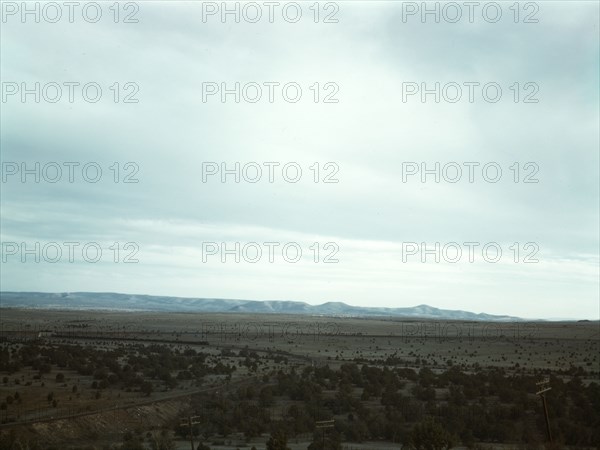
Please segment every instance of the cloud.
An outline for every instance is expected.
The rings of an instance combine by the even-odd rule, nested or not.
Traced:
[[[533,317],[597,317],[599,225],[598,4],[540,3],[539,24],[515,23],[507,6],[499,23],[489,23],[476,14],[474,23],[403,21],[401,4],[353,2],[339,3],[338,23],[315,23],[306,6],[303,20],[293,24],[279,18],[272,23],[203,22],[200,3],[140,3],[139,24],[114,23],[109,13],[100,23],[4,23],[2,29],[2,82],[96,82],[103,88],[100,102],[20,102],[12,97],[1,105],[1,161],[34,164],[78,162],[75,183],[19,182],[19,174],[2,183],[2,242],[62,241],[139,243],[139,264],[24,264],[12,260],[2,264],[2,290],[59,290],[122,291],[153,294],[319,301],[340,300],[351,303],[401,307],[425,302],[436,306]],[[303,242],[305,253],[316,240],[339,245],[339,264],[202,264],[201,242]],[[538,244],[540,263],[524,267],[505,258],[498,264],[406,264],[397,258],[403,242],[499,242],[505,251],[515,242]],[[202,103],[202,82],[259,84],[264,100],[220,103],[217,95]],[[202,182],[203,162],[256,165],[264,169],[260,182],[220,182],[218,174]],[[463,86],[463,101],[420,103],[418,95],[401,101],[405,82]],[[419,174],[401,181],[406,162],[429,168],[455,164],[464,169],[460,182],[420,182]],[[485,102],[478,87],[474,104],[467,101],[465,81],[483,84],[493,82],[503,87],[499,103]],[[290,81],[303,87],[299,103],[287,103],[279,88]],[[91,161],[103,169],[98,183],[85,182],[79,169]],[[481,169],[487,162],[502,167],[502,177],[498,183],[485,182]],[[286,182],[281,168],[288,162],[301,167],[303,177],[296,183]],[[138,86],[137,103],[122,103],[127,81]],[[122,183],[128,161],[136,164],[138,183]],[[266,82],[279,82],[274,103],[268,102]],[[477,161],[474,184],[468,181],[465,163]],[[276,162],[275,182],[269,183],[265,163]],[[521,102],[537,86],[538,103]],[[322,103],[325,96],[332,93],[339,103]],[[534,173],[537,183],[522,183],[523,178]],[[338,183],[322,182],[331,173]],[[114,103],[115,81],[120,98]],[[113,180],[117,161],[119,183]]]

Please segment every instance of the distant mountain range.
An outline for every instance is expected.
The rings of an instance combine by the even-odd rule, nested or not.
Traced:
[[[296,314],[347,317],[398,317],[430,319],[503,322],[525,320],[517,317],[476,313],[458,310],[445,310],[426,305],[398,308],[352,306],[341,302],[329,302],[319,305],[311,305],[304,302],[292,301],[262,301],[206,298],[192,298],[111,293],[76,292],[62,293],[19,292],[0,292],[0,308],[22,308],[80,310],[143,311],[168,312],[280,314]]]

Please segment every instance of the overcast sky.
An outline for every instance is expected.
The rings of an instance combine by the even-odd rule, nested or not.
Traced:
[[[456,11],[447,8],[437,24],[434,16],[409,15],[412,5],[388,2],[320,2],[318,22],[309,2],[301,5],[302,17],[294,24],[295,8],[276,7],[270,24],[268,7],[259,1],[262,19],[250,24],[257,10],[245,7],[237,24],[234,16],[204,15],[202,2],[155,2],[121,5],[117,24],[109,3],[102,3],[102,19],[90,24],[77,9],[70,24],[66,6],[60,21],[48,23],[56,15],[50,8],[40,12],[40,24],[3,6],[0,76],[2,80],[1,127],[2,192],[1,199],[1,290],[32,291],[105,291],[159,295],[270,300],[277,299],[400,307],[426,303],[435,307],[541,318],[599,318],[599,7],[597,2],[539,2],[537,9],[521,6],[516,24],[512,2],[500,2],[502,17],[492,24],[495,10],[474,10],[472,24],[465,6],[457,23],[449,23]],[[246,165],[238,184],[230,174],[222,183],[219,173],[202,177],[207,162]],[[253,264],[256,247],[247,247],[239,262],[218,252],[223,243],[231,250],[236,244],[258,243],[264,255]],[[53,264],[54,246],[47,247],[38,264],[18,246],[35,249],[35,243],[61,245],[64,255]],[[438,263],[420,250],[457,242],[464,254],[454,263],[455,246],[447,246]],[[80,251],[87,243],[99,243],[104,251],[98,263],[85,262]],[[437,184],[433,175],[407,174],[424,163],[432,170],[437,162],[448,167]],[[81,85],[94,82],[103,89],[100,99],[94,104],[82,98]],[[297,103],[285,101],[281,86],[296,82],[303,94]],[[489,242],[503,250],[498,262],[485,260],[481,249]],[[240,103],[233,96],[207,95],[213,87],[233,89],[240,82]],[[440,82],[440,103],[409,89],[432,88]],[[491,82],[490,99],[499,85],[503,92],[496,103],[484,99],[481,86]],[[95,166],[103,169],[96,184],[83,179],[82,166],[93,162],[87,175],[93,178]],[[22,183],[22,162],[33,170],[40,162],[40,183],[30,173]],[[21,97],[23,87],[31,89],[40,82],[40,102],[31,94]],[[79,242],[70,262],[64,242]],[[54,163],[63,167],[62,177],[54,183],[47,182],[56,172]],[[262,178],[253,184],[245,179],[255,177],[256,165],[263,167]],[[66,163],[79,163],[70,184]],[[464,172],[455,184],[443,179],[455,177],[457,164]],[[271,183],[265,162],[277,163]],[[56,91],[54,82],[63,87],[61,99],[52,104]],[[78,83],[70,103],[66,83]],[[274,242],[274,262],[270,262],[266,242]],[[466,242],[474,242],[474,262],[470,262]],[[303,169],[299,182],[285,181],[295,176],[295,166]],[[252,104],[257,84],[262,87],[262,99]],[[472,184],[465,163],[476,163]],[[474,102],[469,102],[468,82],[474,82]],[[275,81],[272,104],[266,83]],[[497,166],[503,171],[498,182],[485,181],[494,178]],[[452,103],[457,87],[462,88],[462,99]],[[292,264],[297,248],[302,249],[302,259]],[[133,251],[137,264],[123,261]],[[138,183],[122,183],[128,173]],[[214,6],[204,3],[205,15]],[[115,241],[120,249],[115,264]]]

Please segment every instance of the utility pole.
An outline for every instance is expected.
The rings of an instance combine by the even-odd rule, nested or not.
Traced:
[[[200,422],[201,417],[199,416],[188,416],[188,420],[181,423],[180,426],[185,427],[189,427],[190,435],[191,450],[196,450],[194,449],[193,434],[193,425],[202,423]]]
[[[332,419],[333,420],[316,421],[315,424],[316,428],[320,428],[323,430],[322,433],[322,449],[324,450],[325,448],[325,429],[334,427],[334,420]]]
[[[545,394],[548,391],[552,389],[549,385],[550,381],[549,379],[545,379],[535,384],[539,386],[536,395],[540,396],[542,400],[545,418],[546,428],[548,440],[552,444],[552,438],[549,419],[546,399]]]

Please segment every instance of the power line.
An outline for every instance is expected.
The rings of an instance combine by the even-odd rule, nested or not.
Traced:
[[[199,416],[188,416],[188,420],[187,421],[183,421],[180,425],[182,427],[189,427],[190,437],[191,449],[194,450],[193,431],[193,425],[200,424],[201,422],[201,417]]]
[[[551,444],[552,438],[549,419],[546,398],[544,394],[552,389],[549,385],[550,381],[549,379],[544,379],[544,380],[537,382],[538,390],[535,394],[540,396],[542,400],[545,418],[546,428],[548,440]]]
[[[329,428],[333,428],[334,426],[334,420],[333,419],[331,420],[316,421],[315,423],[315,427],[317,428],[321,428],[323,430],[322,433],[322,448],[325,449],[325,430]]]

